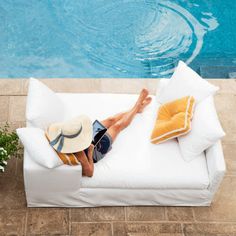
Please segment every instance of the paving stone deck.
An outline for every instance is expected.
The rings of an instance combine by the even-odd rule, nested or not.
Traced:
[[[27,208],[26,203],[24,189],[22,165],[23,161],[14,159],[11,160],[5,173],[0,174],[0,235],[82,235],[121,236],[125,235],[130,236],[202,236],[225,235],[232,236],[236,235],[236,116],[236,79],[219,80],[209,80],[214,84],[220,86],[220,92],[215,96],[215,101],[219,116],[227,135],[223,140],[223,146],[227,167],[226,175],[211,207],[115,207],[85,208],[81,209],[75,208]],[[147,87],[153,95],[156,87],[156,80],[152,79],[46,79],[42,81],[57,92],[99,92],[122,93],[138,93],[142,87]],[[25,126],[25,108],[28,80],[24,79],[0,79],[0,124],[3,125],[7,120],[13,129]]]

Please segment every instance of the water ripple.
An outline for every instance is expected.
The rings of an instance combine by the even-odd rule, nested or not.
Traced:
[[[66,34],[73,38],[68,39],[71,43],[80,45],[79,54],[81,52],[95,63],[127,73],[144,71],[146,76],[150,75],[151,77],[168,75],[172,72],[176,62],[181,58],[190,63],[199,53],[202,47],[205,34],[209,31],[215,29],[218,25],[217,20],[209,13],[205,13],[200,23],[191,13],[181,6],[172,1],[160,0],[149,0],[143,1],[128,0],[124,1],[85,1],[78,1],[76,5],[74,1],[62,1],[61,6],[57,3],[52,6],[59,24],[64,27]]]
[[[17,68],[19,73],[25,75],[26,72],[37,76],[54,76],[58,74],[62,76],[89,77],[164,77],[170,74],[180,58],[188,63],[192,62],[201,51],[206,33],[218,27],[218,22],[211,12],[207,12],[207,7],[196,5],[190,1],[174,0],[84,0],[77,1],[65,0],[50,1],[16,0],[13,8],[12,1],[4,0],[0,4],[0,18],[2,22],[0,26],[1,42],[6,42],[7,46],[2,43],[0,47],[0,51],[4,58],[0,63],[1,68],[5,69],[9,75]]]

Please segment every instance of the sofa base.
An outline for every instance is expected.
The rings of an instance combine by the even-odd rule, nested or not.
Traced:
[[[52,169],[45,168],[35,163],[25,150],[24,159],[24,179],[27,202],[27,207],[89,207],[112,206],[161,206],[209,206],[223,178],[225,171],[225,165],[221,143],[218,142],[206,151],[206,163],[208,168],[210,183],[206,188],[200,189],[187,188],[183,189],[177,188],[170,189],[160,188],[139,188],[88,188],[82,180],[82,170],[80,165],[76,166],[69,166],[65,165]]]
[[[183,162],[177,142],[168,142],[157,148],[149,143],[149,139],[158,106],[153,96],[153,101],[142,115],[137,116],[133,123],[120,136],[113,145],[113,149],[108,155],[114,155],[110,163],[107,155],[107,160],[97,164],[94,176],[88,181],[82,175],[82,170],[81,165],[73,166],[62,165],[55,168],[48,168],[36,161],[40,158],[33,152],[27,153],[27,149],[25,149],[24,161],[24,181],[28,207],[88,207],[111,206],[157,205],[168,206],[208,206],[212,201],[214,195],[217,191],[223,178],[225,171],[225,163],[222,148],[220,141],[214,144],[206,150],[205,154],[200,157],[194,165]],[[110,115],[130,108],[136,100],[139,95],[121,94],[66,94],[58,94],[65,106],[65,121],[82,114],[86,114],[93,120],[97,119],[102,120]],[[31,96],[29,96],[26,111],[41,109],[39,107],[32,107]],[[34,127],[31,121],[27,120],[27,127]],[[104,108],[102,113],[100,107],[101,103]],[[110,178],[113,173],[116,178]],[[107,169],[111,170],[108,172],[102,171]],[[73,109],[78,106],[81,109]],[[37,97],[34,99],[38,100],[41,98]],[[124,159],[126,164],[124,169]]]
[[[207,189],[203,190],[195,190],[187,189],[184,190],[176,189],[117,189],[85,188],[81,188],[80,190],[72,192],[56,193],[51,193],[31,192],[27,191],[27,201],[28,207],[90,207],[113,206],[144,206],[153,205],[170,206],[210,206],[212,199],[212,194]]]

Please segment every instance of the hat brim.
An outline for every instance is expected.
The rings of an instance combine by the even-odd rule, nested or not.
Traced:
[[[74,126],[77,122],[79,128],[82,124],[82,129],[79,135],[73,138],[70,138],[64,137],[64,141],[62,146],[59,151],[59,143],[61,142],[57,142],[55,145],[51,145],[55,150],[61,153],[73,153],[82,151],[89,147],[92,141],[93,134],[92,123],[90,119],[87,116],[81,115],[72,120],[66,123],[73,123]],[[61,127],[62,127],[64,123],[56,123],[48,127],[47,133],[46,133],[50,142],[56,138],[60,133]]]

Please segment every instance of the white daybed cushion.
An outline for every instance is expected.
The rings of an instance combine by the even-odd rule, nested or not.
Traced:
[[[63,120],[64,112],[64,105],[63,103],[56,93],[55,93],[45,85],[43,83],[36,79],[31,78],[29,82],[29,86],[27,99],[26,114],[26,118],[28,123],[32,126],[40,128],[45,130],[51,123],[58,122],[62,120]]]
[[[159,145],[150,144],[150,136],[158,105],[156,103],[154,98],[152,102],[142,114],[138,114],[130,126],[119,135],[113,144],[112,150],[107,154],[103,160],[95,164],[95,170],[93,178],[85,177],[82,178],[82,187],[87,188],[100,188],[145,189],[206,189],[209,184],[209,180],[205,156],[202,152],[197,159],[190,162],[183,161],[180,151],[179,146],[176,140],[169,141]],[[137,95],[117,94],[60,94],[60,97],[66,105],[67,111],[67,115],[66,120],[81,114],[87,114],[92,120],[96,119],[101,120],[132,107],[138,96]],[[73,109],[78,106],[81,109]]]
[[[208,148],[215,143],[225,135],[219,120],[217,114],[214,103],[214,100],[212,96],[210,96],[197,104],[195,110],[192,122],[192,130],[188,134],[184,136],[178,137],[180,148],[183,157],[186,161],[190,161],[197,157],[204,151]]]
[[[211,84],[205,80],[203,79],[194,71],[183,62],[179,60],[179,63],[174,73],[169,81],[165,87],[161,89],[160,93],[157,93],[157,97],[156,98],[159,103],[164,104],[164,103],[172,101],[185,96],[192,96],[195,98],[196,102],[202,101],[202,100],[210,95],[213,95],[219,88]]]
[[[42,130],[38,128],[33,128],[30,127],[26,128],[19,128],[17,129],[17,133],[26,150],[29,154],[34,160],[35,162],[44,167],[50,168],[54,168],[63,164],[63,163],[58,156],[54,150],[50,145],[48,141],[45,136],[45,132]]]

